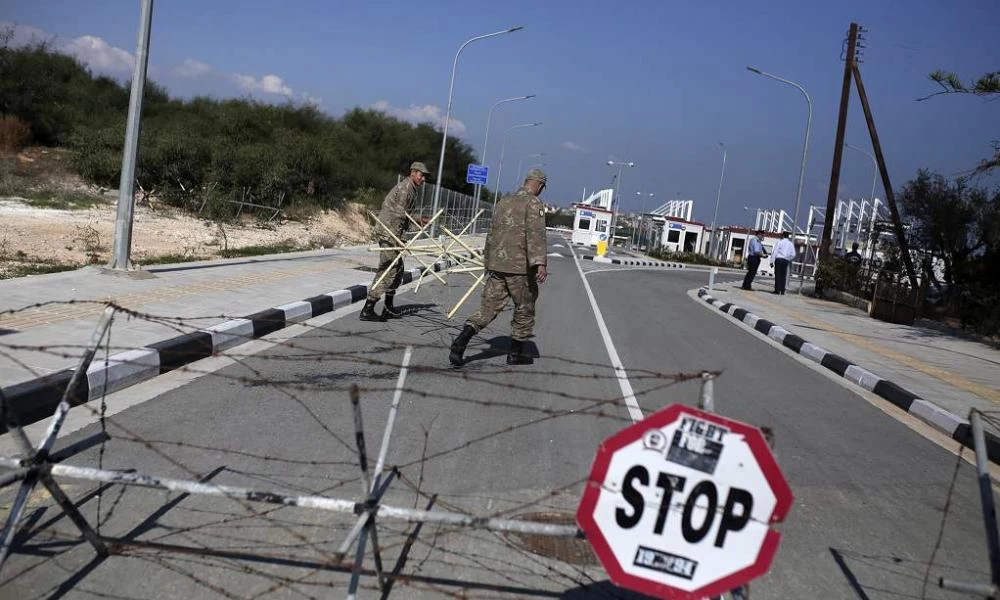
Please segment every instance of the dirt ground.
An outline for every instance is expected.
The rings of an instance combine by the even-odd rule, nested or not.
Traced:
[[[4,188],[0,186],[0,277],[16,275],[17,268],[27,265],[78,265],[108,262],[112,248],[117,192],[88,185],[67,168],[65,154],[57,150],[30,148],[15,157],[6,156],[6,167],[0,176],[12,188],[44,194],[49,193],[83,192],[102,199],[92,207],[69,210],[33,206],[38,200],[28,201],[16,194],[4,195]],[[340,211],[329,211],[316,215],[307,222],[276,219],[273,223],[262,223],[251,218],[239,223],[221,224],[197,218],[161,204],[155,204],[155,210],[147,206],[137,206],[134,219],[132,257],[138,265],[166,256],[179,256],[205,258],[219,257],[221,251],[253,246],[276,245],[299,249],[317,249],[364,242],[371,235],[362,205],[350,204]]]

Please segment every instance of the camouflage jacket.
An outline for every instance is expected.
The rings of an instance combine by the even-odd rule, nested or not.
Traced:
[[[410,224],[407,215],[413,208],[417,192],[417,188],[408,177],[402,180],[388,193],[383,202],[378,217],[393,233],[400,237],[406,232]],[[376,224],[375,235],[376,239],[392,240],[382,227]]]
[[[527,274],[530,267],[546,264],[546,236],[544,207],[538,198],[522,188],[516,194],[503,197],[497,204],[494,212],[491,229],[486,240],[484,256],[486,270],[515,274]]]

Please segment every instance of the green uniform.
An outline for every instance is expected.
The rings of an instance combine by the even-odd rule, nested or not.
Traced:
[[[484,250],[485,268],[488,274],[480,308],[466,323],[478,332],[489,324],[505,306],[508,298],[513,299],[512,340],[523,341],[532,337],[535,317],[535,304],[538,294],[538,287],[535,278],[535,267],[546,265],[546,236],[544,207],[538,197],[523,188],[515,194],[502,198],[497,204]]]
[[[413,208],[417,190],[411,179],[407,177],[398,183],[387,195],[383,202],[378,218],[384,224],[401,240],[410,223],[407,215]],[[382,250],[379,254],[379,264],[374,281],[381,277],[383,272],[389,271],[379,284],[370,287],[368,298],[377,301],[384,293],[393,294],[402,282],[404,268],[402,258],[393,262],[400,254],[400,250]],[[395,240],[380,226],[376,225],[375,239],[382,248],[399,247],[399,243]]]

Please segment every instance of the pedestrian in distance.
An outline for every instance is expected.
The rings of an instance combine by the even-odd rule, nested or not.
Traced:
[[[858,242],[853,242],[851,251],[844,256],[844,260],[848,262],[852,266],[856,268],[860,268],[863,259],[860,253],[858,252],[859,244]]]
[[[381,248],[385,248],[379,252],[379,264],[365,304],[359,316],[362,321],[384,322],[388,319],[403,316],[394,308],[394,298],[396,290],[402,282],[404,268],[401,251],[396,249],[400,244],[378,225],[374,237]],[[377,218],[400,239],[408,229],[410,222],[407,215],[412,212],[418,189],[422,186],[429,171],[423,162],[413,162],[410,166],[409,175],[403,179],[386,195]],[[374,307],[385,293],[384,308],[381,314],[376,313]],[[419,217],[420,224],[426,224],[428,217]]]
[[[775,281],[774,294],[784,295],[789,272],[789,267],[796,254],[794,245],[790,238],[790,232],[786,231],[782,233],[782,237],[775,246],[772,252],[770,264],[774,267],[775,277]]]
[[[762,258],[766,256],[762,242],[762,231],[758,229],[753,235],[748,237],[747,262],[747,272],[743,282],[742,289],[752,291],[752,283],[757,273]]]
[[[536,168],[529,171],[521,188],[514,194],[501,198],[495,208],[491,227],[485,243],[484,254],[486,280],[479,309],[466,322],[462,331],[454,340],[450,348],[449,361],[456,367],[464,365],[464,353],[471,338],[496,318],[510,298],[514,304],[511,326],[511,343],[507,358],[507,365],[529,365],[534,361],[524,351],[525,341],[532,337],[535,320],[535,305],[538,295],[538,288],[547,278],[545,211],[539,197],[546,186],[547,178],[544,172]]]

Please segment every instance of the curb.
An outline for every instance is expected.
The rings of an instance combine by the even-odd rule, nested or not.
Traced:
[[[628,266],[643,266],[654,267],[673,268],[680,269],[687,268],[687,264],[668,262],[652,261],[633,259],[620,259],[616,258],[610,259],[605,257],[586,255],[580,258],[596,262]]]
[[[899,408],[914,416],[968,448],[973,449],[971,426],[968,422],[890,381],[855,364],[844,358],[813,344],[778,325],[760,317],[732,303],[724,302],[711,296],[704,287],[697,291],[700,299],[749,326],[756,332],[817,363],[841,377],[888,401]],[[1000,464],[1000,437],[985,431],[987,455],[992,462]]]
[[[147,380],[292,325],[355,303],[367,298],[369,284],[357,284],[342,289],[260,311],[244,317],[222,322],[200,330],[146,345],[141,348],[121,352],[99,362],[95,360],[88,369],[86,383],[80,381],[69,400],[72,406],[80,405]],[[75,369],[67,368],[38,378],[0,389],[11,410],[23,426],[43,420],[53,414],[67,388]],[[411,283],[420,276],[423,268],[411,268],[403,271],[403,284]],[[448,267],[448,260],[434,263],[435,272]],[[5,423],[0,423],[0,434],[8,432]]]

